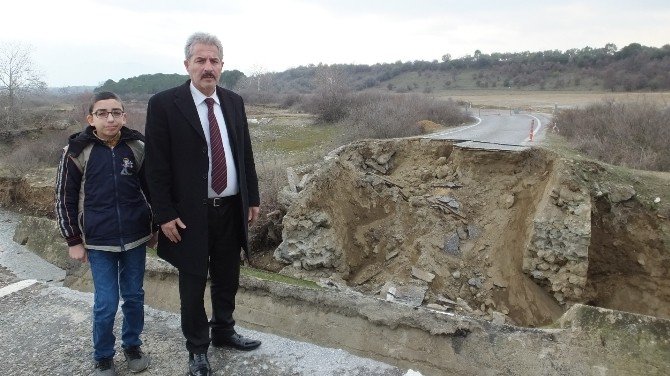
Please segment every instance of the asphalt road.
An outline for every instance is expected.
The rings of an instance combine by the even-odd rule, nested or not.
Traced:
[[[0,375],[90,375],[92,370],[91,315],[93,296],[61,286],[63,271],[44,261],[25,248],[11,240],[19,215],[0,209]],[[353,355],[343,350],[318,346],[244,328],[238,328],[241,334],[260,339],[263,343],[259,349],[249,352],[242,352],[230,349],[210,349],[209,356],[216,375],[275,376],[291,375],[296,376],[400,376],[421,375],[411,370],[401,369],[385,363]],[[150,368],[139,375],[185,375],[187,354],[180,328],[179,315],[147,307],[145,314],[145,329],[143,333],[143,349],[153,359]],[[115,361],[119,375],[130,375],[122,355],[117,353]],[[119,313],[116,318],[117,351],[120,351],[119,333],[122,317]]]
[[[433,139],[444,139],[457,141],[457,146],[474,148],[503,150],[524,150],[543,140],[550,118],[548,114],[533,113],[512,113],[508,110],[476,110],[471,110],[471,115],[477,119],[475,123],[424,136]],[[532,137],[531,141],[531,124],[533,124]]]

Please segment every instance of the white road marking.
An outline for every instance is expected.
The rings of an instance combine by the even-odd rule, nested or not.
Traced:
[[[536,121],[537,125],[538,124],[537,128],[533,130],[533,139],[535,136],[541,128],[542,126],[540,119],[533,115],[529,114],[527,115],[531,117]],[[530,135],[523,141],[526,142],[530,142]]]
[[[437,133],[430,136],[443,136],[448,135],[454,133],[460,132],[464,130],[468,129],[480,124],[482,120],[481,118],[474,116],[473,117],[478,120],[477,121],[475,124],[456,130],[447,132],[443,132]]]
[[[0,298],[10,294],[14,293],[31,286],[39,281],[33,279],[29,279],[27,280],[23,280],[9,285],[2,288],[0,288]]]

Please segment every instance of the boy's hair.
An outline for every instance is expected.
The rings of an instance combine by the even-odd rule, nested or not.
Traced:
[[[220,40],[214,35],[202,32],[196,32],[190,36],[187,40],[185,47],[185,59],[188,60],[192,57],[192,47],[196,44],[213,45],[217,47],[218,51],[218,55],[219,59],[223,59],[222,49],[222,45]]]
[[[92,114],[94,106],[98,101],[110,99],[114,99],[121,103],[122,107],[122,110],[125,110],[124,107],[123,103],[120,97],[116,94],[112,92],[107,91],[103,91],[103,92],[96,93],[91,99],[89,109],[89,114]]]

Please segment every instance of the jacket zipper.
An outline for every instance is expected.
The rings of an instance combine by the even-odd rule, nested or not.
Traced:
[[[116,201],[116,205],[117,219],[119,231],[120,241],[120,246],[122,251],[125,251],[125,247],[123,238],[123,234],[121,216],[119,202],[118,184],[118,180],[116,172],[116,155],[114,151],[114,147],[111,147],[112,165],[112,172],[114,183],[114,189]]]

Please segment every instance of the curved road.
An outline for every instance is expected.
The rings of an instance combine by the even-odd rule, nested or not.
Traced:
[[[460,147],[501,150],[526,150],[542,140],[550,120],[550,115],[539,113],[512,113],[508,110],[479,110],[475,109],[470,111],[471,115],[476,119],[476,123],[448,129],[444,131],[425,136],[426,138],[455,140]],[[531,141],[531,124],[533,124],[533,132]]]

